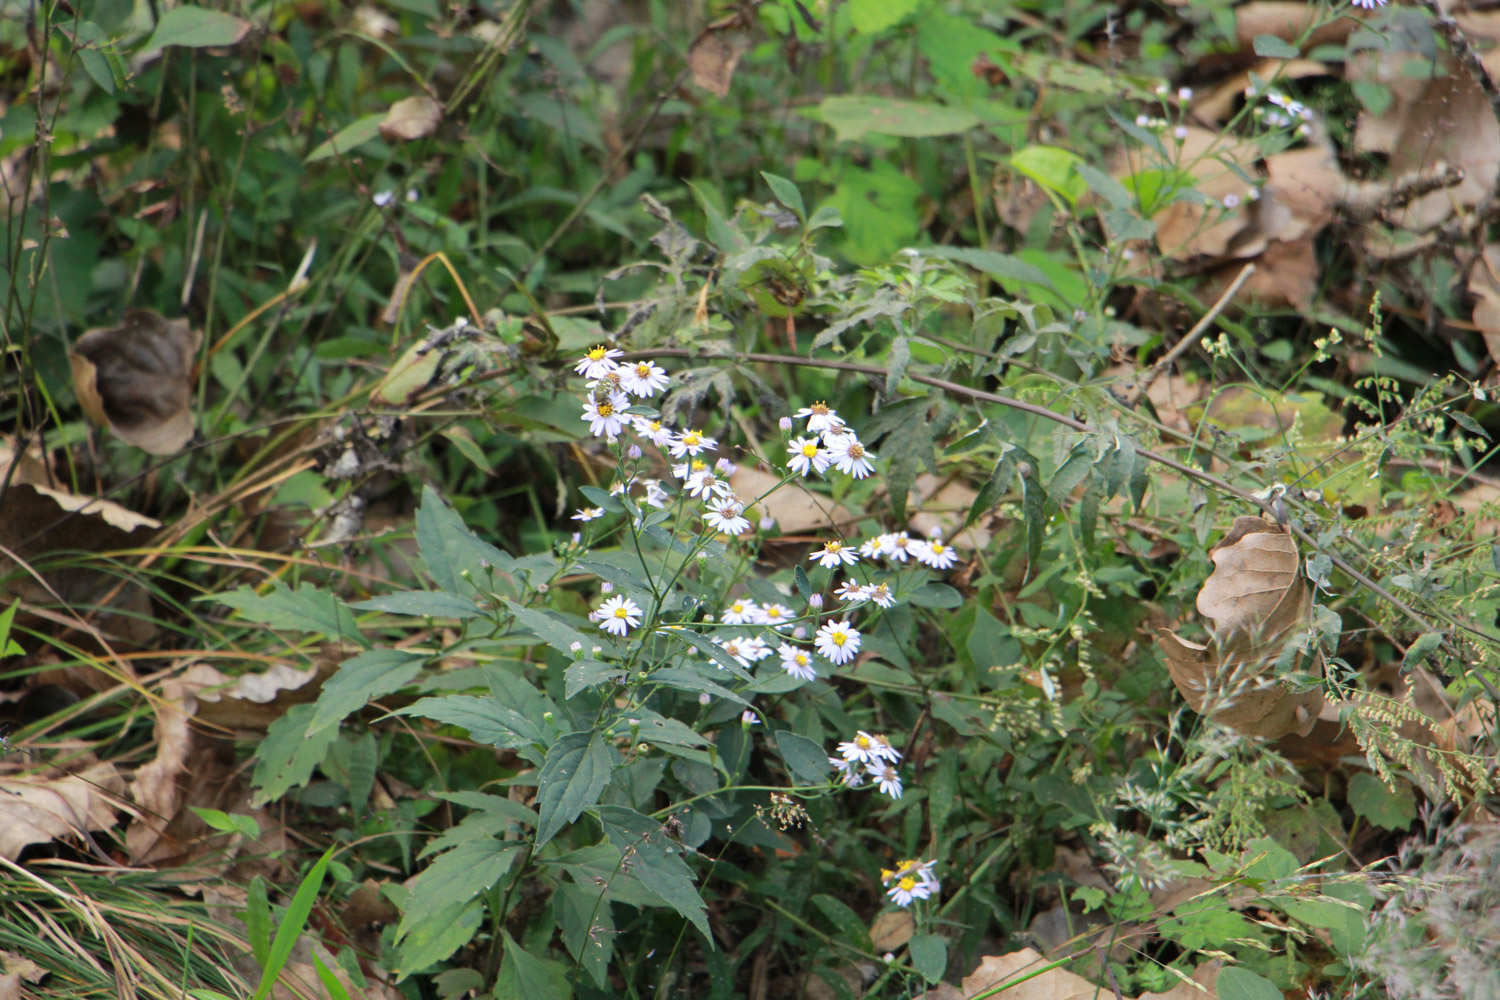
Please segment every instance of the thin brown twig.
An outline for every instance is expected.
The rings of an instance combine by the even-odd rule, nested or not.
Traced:
[[[1139,385],[1133,402],[1138,402],[1147,392],[1156,379],[1173,364],[1200,339],[1256,270],[1256,263],[1250,262],[1244,266],[1219,298],[1191,329],[1159,360],[1149,369]]]

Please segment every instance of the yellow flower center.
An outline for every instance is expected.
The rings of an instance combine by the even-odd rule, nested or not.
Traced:
[[[837,552],[841,550],[842,546],[840,542],[836,541],[831,541],[825,544],[826,549],[830,552]]]
[[[683,434],[682,442],[687,445],[695,445],[701,442],[701,435],[695,431],[688,431]]]
[[[810,408],[813,414],[820,415],[825,415],[830,411],[826,403],[826,402],[819,401],[812,404]]]
[[[931,545],[931,550],[935,555],[939,555],[947,549],[942,543],[934,542]]]
[[[831,639],[834,644],[841,647],[846,643],[847,639],[846,635],[841,632],[835,632],[831,634]],[[869,741],[863,741],[863,743],[866,747],[869,745]]]
[[[911,876],[904,876],[898,883],[899,888],[905,891],[909,892],[915,888],[917,883]]]
[[[635,372],[639,378],[648,378],[651,374],[651,366],[647,363],[641,363],[636,366]]]
[[[864,454],[862,446],[857,443],[849,445],[848,454],[854,458],[862,458]]]
[[[858,747],[866,750],[870,748],[871,744],[870,740],[866,736],[860,735],[854,741]]]
[[[811,442],[803,445],[801,450],[803,456],[810,459],[816,457],[818,447],[816,443]]]
[[[609,403],[602,403],[597,406],[597,412],[602,417],[610,417],[613,413],[613,406]]]
[[[607,353],[607,347],[603,345],[598,345],[589,351],[588,356],[591,361],[597,362],[603,360]]]
[[[617,607],[614,612],[614,617],[618,619],[623,619],[628,618],[629,614],[628,610],[623,607]]]

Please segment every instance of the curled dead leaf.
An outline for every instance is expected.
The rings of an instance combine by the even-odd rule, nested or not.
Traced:
[[[128,310],[120,326],[89,330],[75,342],[69,354],[75,391],[86,414],[122,439],[153,454],[163,455],[178,452],[193,437],[194,421],[191,406],[194,364],[202,333],[192,330],[186,318],[169,321],[149,310]]]
[[[719,97],[727,97],[737,63],[750,44],[746,30],[747,22],[743,15],[737,13],[709,24],[692,42],[688,55],[688,66],[694,83]]]
[[[380,135],[388,141],[411,141],[429,136],[435,131],[442,118],[442,106],[431,97],[422,95],[403,99],[392,104],[379,127]]]
[[[79,837],[89,831],[106,829],[114,825],[116,808],[113,800],[123,789],[124,781],[118,770],[108,762],[97,762],[78,773],[48,778],[0,777],[0,857],[15,861],[25,847],[62,838]]]
[[[1261,517],[1240,517],[1210,554],[1216,566],[1195,600],[1198,612],[1213,621],[1209,643],[1189,641],[1166,629],[1159,630],[1159,645],[1175,686],[1194,710],[1240,732],[1269,739],[1295,732],[1306,734],[1315,723],[1324,699],[1321,690],[1299,692],[1290,689],[1274,670],[1289,642],[1295,642],[1312,619],[1312,595],[1300,573],[1300,557],[1295,540],[1282,526]],[[1298,653],[1302,668],[1322,673],[1321,657],[1317,652],[1310,658]]]

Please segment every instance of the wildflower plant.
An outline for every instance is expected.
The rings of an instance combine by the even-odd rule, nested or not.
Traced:
[[[611,484],[582,487],[568,520],[575,532],[546,551],[512,557],[482,539],[429,489],[417,514],[417,540],[433,589],[367,600],[352,609],[389,615],[376,624],[400,632],[403,615],[450,619],[458,629],[434,647],[374,646],[346,661],[318,704],[296,719],[310,754],[359,705],[414,683],[426,693],[391,713],[446,728],[498,753],[507,785],[535,790],[522,798],[475,788],[454,795],[469,817],[423,850],[428,862],[408,888],[393,938],[394,968],[408,974],[471,946],[484,921],[503,921],[522,886],[539,884],[554,896],[564,945],[598,989],[607,985],[621,908],[670,914],[676,922],[655,920],[670,949],[680,948],[684,926],[698,936],[694,950],[715,948],[706,902],[718,891],[715,859],[730,850],[797,851],[797,831],[837,815],[843,796],[873,796],[899,810],[909,802],[913,781],[895,737],[855,727],[830,733],[814,706],[837,699],[831,683],[898,651],[885,639],[869,645],[883,618],[956,564],[954,550],[938,538],[916,539],[869,519],[867,533],[830,522],[827,536],[779,575],[756,567],[776,522],[764,514],[779,490],[805,490],[813,480],[868,481],[876,476],[878,457],[836,410],[818,401],[781,420],[783,438],[759,456],[712,427],[668,422],[657,405],[673,378],[663,365],[598,344],[574,363],[582,442],[613,457]],[[884,875],[876,864],[851,879],[893,908],[938,901],[934,862],[901,862]],[[750,494],[736,466],[746,460],[776,471],[772,485]],[[269,793],[298,778],[262,768]]]

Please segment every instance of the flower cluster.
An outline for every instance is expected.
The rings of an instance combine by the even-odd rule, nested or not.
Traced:
[[[791,430],[791,419],[806,418],[807,436],[794,438],[787,445],[787,468],[805,479],[811,472],[822,476],[830,466],[856,479],[867,478],[873,471],[874,453],[867,450],[856,435],[826,403],[816,402],[812,406],[799,409],[791,418],[783,418],[783,429]]]
[[[882,885],[886,886],[886,894],[898,906],[907,908],[914,900],[927,899],[940,890],[940,884],[932,872],[937,861],[920,861],[907,859],[900,861],[895,869],[882,869],[881,874]]]
[[[836,772],[840,783],[850,787],[859,786],[865,779],[874,782],[882,793],[889,795],[893,799],[900,799],[903,789],[901,779],[896,767],[902,756],[883,735],[870,733],[860,730],[853,740],[841,742],[837,747],[840,757],[829,757],[829,762]]]

